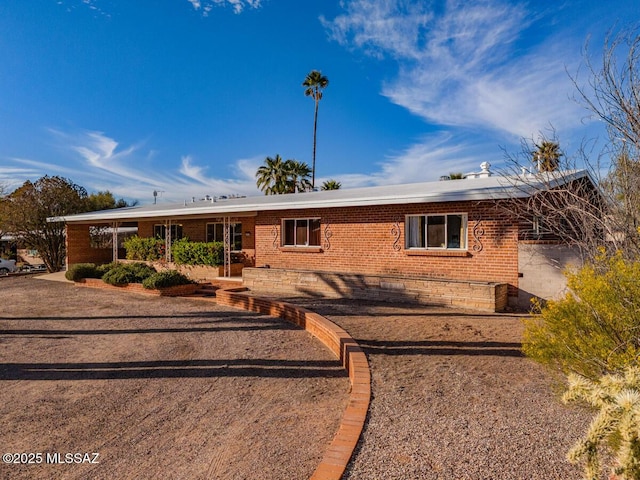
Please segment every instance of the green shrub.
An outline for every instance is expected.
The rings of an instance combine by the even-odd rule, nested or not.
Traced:
[[[570,292],[561,300],[550,301],[541,309],[541,313],[526,321],[523,342],[523,352],[535,360],[561,370],[566,374],[577,373],[595,381],[604,374],[621,373],[628,366],[637,364],[640,357],[640,263],[624,260],[620,254],[607,258],[603,254],[595,262],[567,275]]]
[[[172,257],[176,264],[189,265],[198,265],[215,266],[222,265],[224,261],[224,244],[221,242],[190,242],[187,238],[183,238],[174,242],[171,249]]]
[[[116,267],[121,263],[117,262],[112,262],[105,264],[100,265],[96,267],[96,269],[98,276],[97,278],[102,278],[107,272]]]
[[[69,268],[65,273],[65,278],[71,281],[78,282],[86,278],[102,278],[98,271],[95,264],[91,263],[78,263],[70,266]]]
[[[126,239],[124,242],[124,247],[126,251],[126,258],[129,260],[156,261],[165,258],[165,241],[158,238],[143,238],[136,235]]]
[[[174,286],[192,284],[194,282],[184,275],[174,270],[163,270],[165,271],[158,272],[145,279],[142,283],[144,288],[149,289],[157,289],[170,287]]]
[[[106,283],[113,285],[125,285],[129,283],[142,283],[144,279],[145,279],[156,273],[155,269],[145,264],[141,263],[125,264],[121,263],[116,266],[103,275],[102,280]]]

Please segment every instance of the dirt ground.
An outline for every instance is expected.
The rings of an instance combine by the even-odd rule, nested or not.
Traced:
[[[321,314],[346,329],[363,348],[368,358],[372,374],[372,400],[364,432],[344,478],[351,480],[391,479],[486,480],[577,480],[582,477],[581,468],[566,461],[566,453],[586,431],[594,413],[576,405],[566,406],[560,402],[561,378],[551,378],[548,372],[521,354],[522,316],[491,314],[431,307],[337,300],[290,299]]]
[[[348,398],[349,380],[332,354],[306,332],[280,320],[188,299],[170,299],[74,287],[70,284],[40,280],[33,277],[0,278],[1,307],[0,322],[0,454],[13,454],[11,460],[30,464],[0,463],[1,479],[306,479],[312,474],[335,433]]]
[[[30,278],[0,280],[4,308],[0,316],[0,443],[3,452],[100,453],[99,464],[0,465],[0,478],[31,478],[308,479],[334,435],[347,400],[348,380],[329,352],[304,332],[279,320],[186,299],[165,299],[79,288]],[[521,355],[522,318],[439,308],[329,299],[290,298],[341,325],[360,343],[368,357],[372,373],[372,400],[365,430],[343,479],[539,480],[581,478],[579,467],[567,463],[565,453],[586,430],[592,413],[560,404],[558,386],[546,371]]]

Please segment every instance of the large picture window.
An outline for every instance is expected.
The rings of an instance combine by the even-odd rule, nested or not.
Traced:
[[[467,218],[466,214],[451,214],[447,215],[412,215],[406,217],[405,228],[406,248],[411,249],[466,249],[467,229]]]
[[[224,242],[224,223],[208,223],[206,226],[206,242]],[[231,223],[229,232],[231,249],[235,251],[242,250],[242,223]]]
[[[320,219],[285,219],[282,223],[282,246],[320,246]]]

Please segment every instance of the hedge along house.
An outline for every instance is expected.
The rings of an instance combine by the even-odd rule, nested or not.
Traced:
[[[577,181],[585,181],[597,188],[585,171],[530,175],[525,178],[490,175],[487,164],[483,164],[483,171],[458,180],[254,197],[193,200],[175,204],[162,204],[87,213],[52,219],[66,222],[67,240],[67,265],[84,262],[106,262],[124,257],[119,247],[121,228],[136,229],[140,237],[160,237],[165,239],[167,260],[171,260],[171,239],[186,237],[193,241],[225,241],[225,276],[231,275],[231,257],[241,259],[243,283],[251,289],[268,289],[279,293],[296,292],[327,296],[332,295],[386,300],[391,299],[500,311],[511,305],[527,306],[532,295],[547,298],[563,289],[562,267],[576,258],[569,249],[539,235],[539,219],[523,223],[498,205],[501,200],[530,197],[542,190]],[[113,239],[111,248],[104,248],[92,241],[92,233],[99,227],[108,227]]]

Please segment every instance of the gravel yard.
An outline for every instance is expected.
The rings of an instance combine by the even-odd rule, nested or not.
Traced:
[[[277,319],[188,299],[171,299],[74,287],[70,284],[40,280],[30,277],[0,278],[3,306],[0,318],[0,444],[3,453],[43,453],[41,463],[22,465],[0,463],[1,479],[306,479],[312,474],[335,433],[348,398],[349,379],[331,353],[306,332]],[[89,453],[88,461],[96,451],[99,463],[64,463],[66,453]],[[46,464],[48,454],[59,462]]]
[[[0,465],[0,478],[83,478],[302,479],[310,477],[336,430],[348,397],[348,380],[331,354],[307,333],[279,320],[188,299],[168,299],[87,289],[29,278],[0,278],[5,307],[0,316],[0,443],[4,452],[100,452],[100,464]],[[372,401],[365,431],[344,477],[351,480],[395,479],[488,480],[580,479],[581,470],[565,461],[565,453],[584,432],[592,416],[589,411],[562,405],[550,374],[520,354],[521,318],[438,308],[340,300],[296,298],[288,300],[314,310],[346,329],[364,347],[372,370]]]
[[[581,469],[565,461],[565,453],[585,431],[591,419],[591,412],[572,406],[564,406],[559,399],[559,387],[541,367],[520,355],[522,329],[521,318],[507,315],[490,315],[439,308],[414,306],[396,306],[349,301],[293,299],[344,327],[362,346],[368,357],[372,373],[372,400],[365,432],[344,478],[352,480],[391,479],[492,480],[581,479]]]

